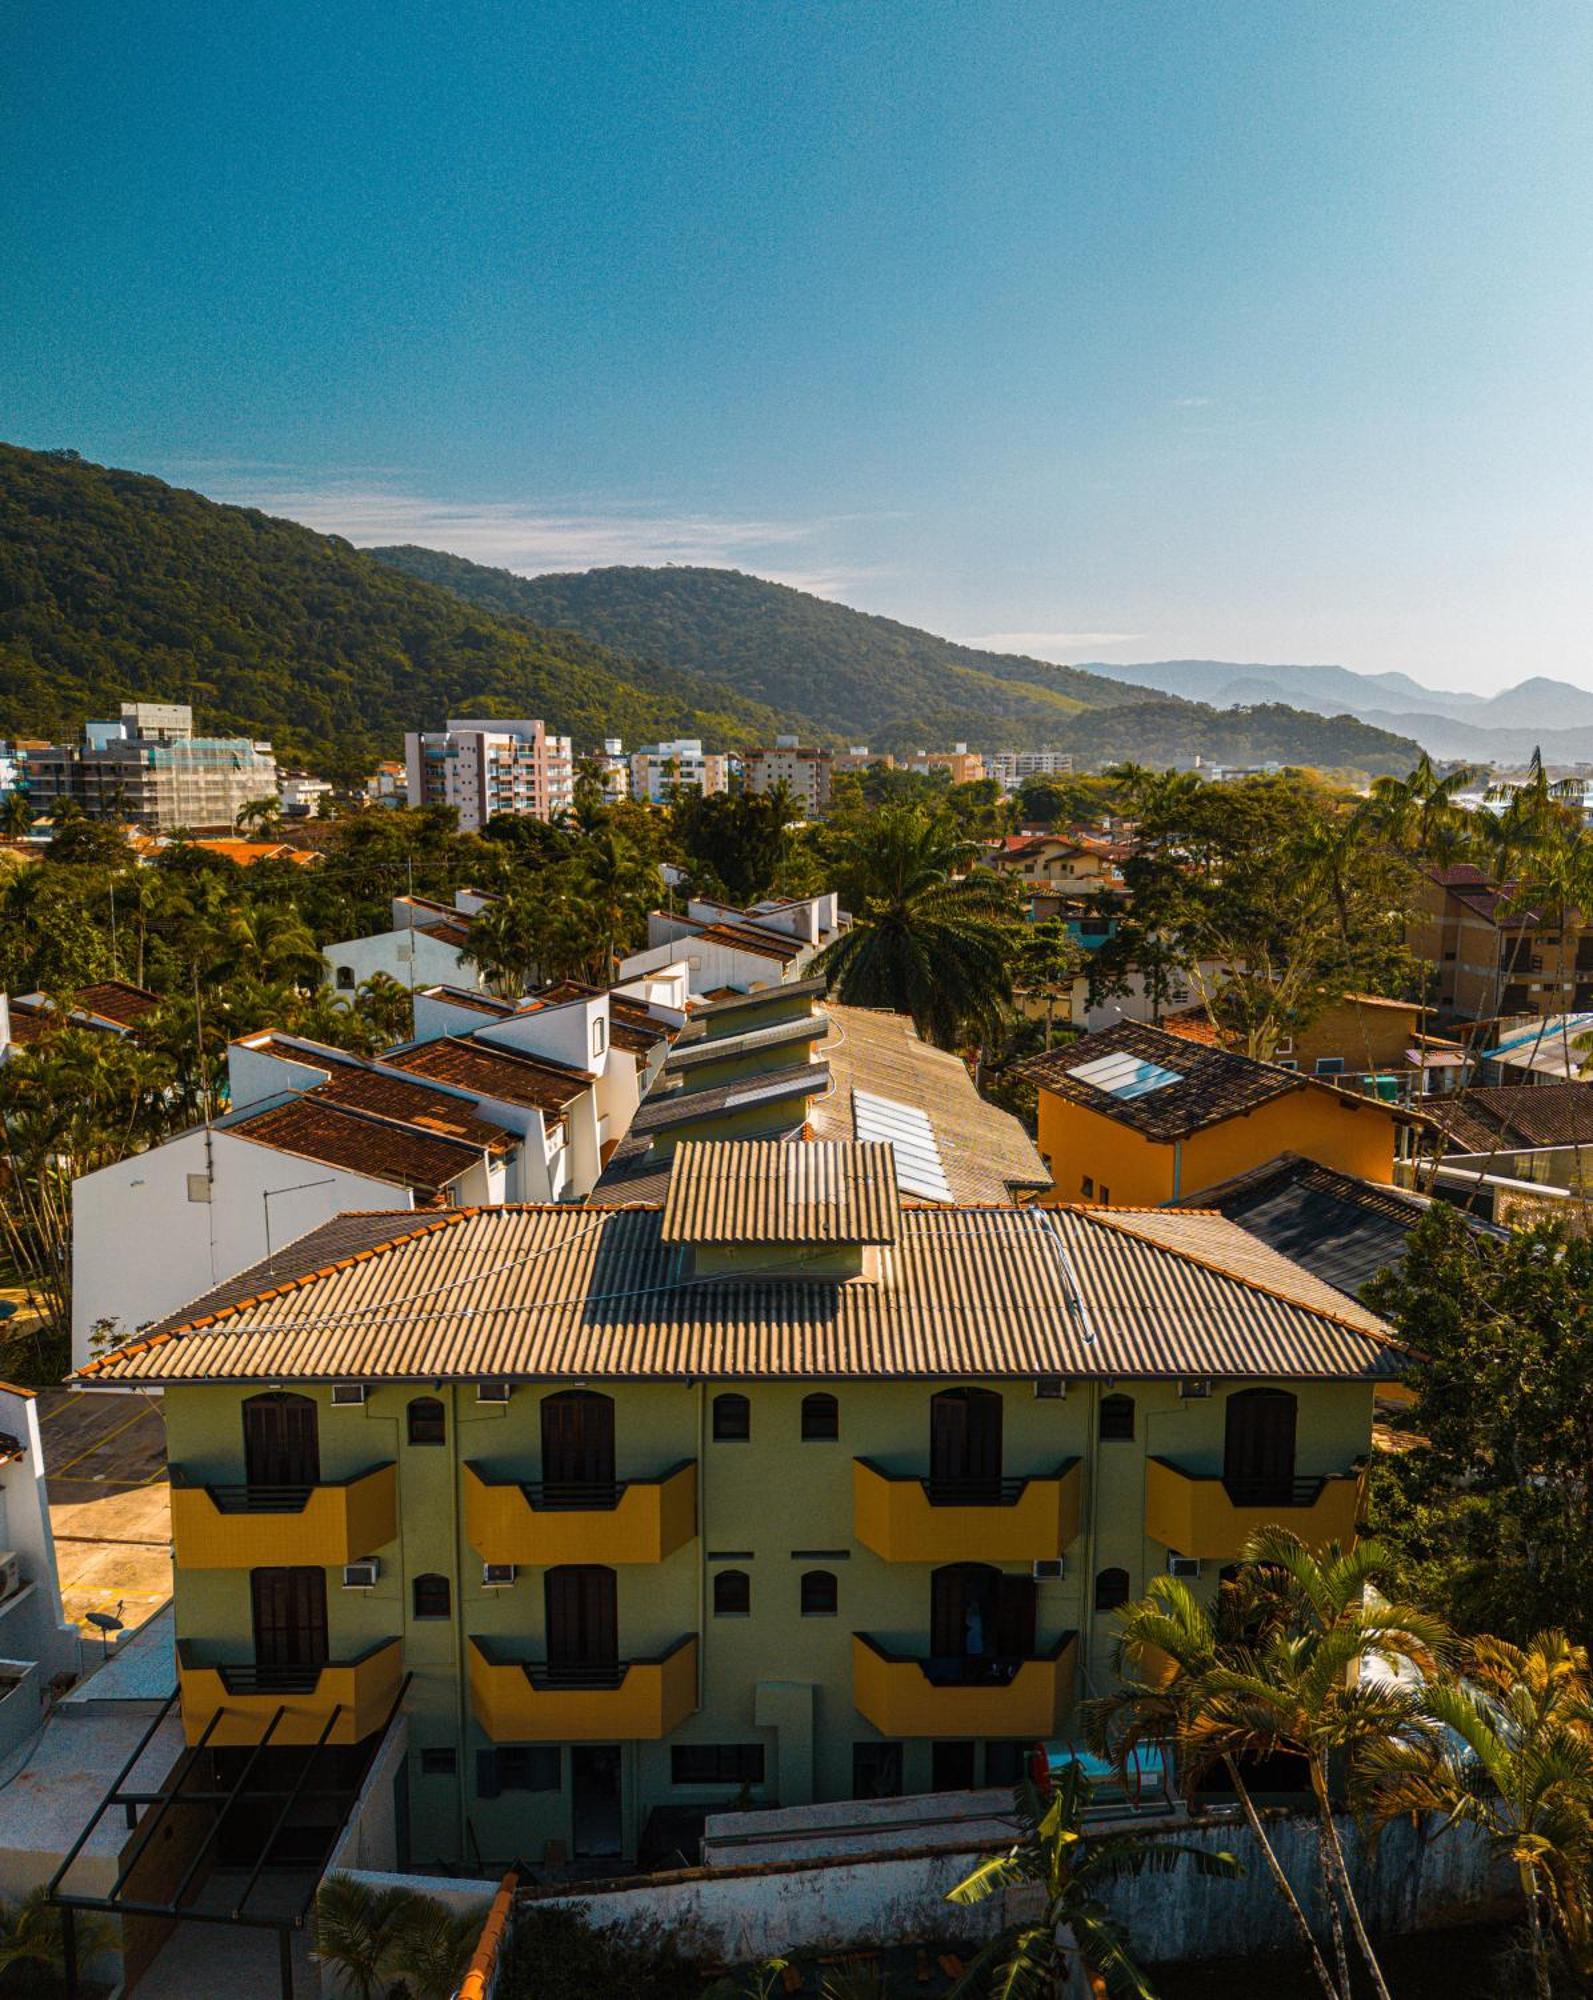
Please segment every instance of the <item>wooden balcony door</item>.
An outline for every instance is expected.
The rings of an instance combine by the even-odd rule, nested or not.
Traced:
[[[1003,1402],[998,1394],[975,1388],[957,1388],[939,1392],[931,1398],[930,1491],[932,1500],[976,1504],[998,1500],[1001,1488]]]
[[[566,1679],[599,1679],[614,1672],[618,1665],[616,1576],[614,1570],[592,1564],[553,1567],[546,1573],[545,1598],[548,1672]]]
[[[963,1677],[979,1679],[999,1662],[1014,1663],[1034,1656],[1036,1619],[1035,1586],[1032,1577],[1006,1574],[986,1564],[953,1564],[933,1571],[931,1579],[931,1654],[943,1673],[961,1668]]]
[[[1256,1388],[1232,1393],[1227,1400],[1223,1480],[1231,1500],[1240,1505],[1290,1504],[1294,1497],[1295,1481],[1297,1402],[1293,1394],[1282,1389]]]
[[[255,1658],[257,1667],[319,1669],[328,1660],[328,1642],[325,1569],[309,1567],[271,1567],[251,1571]]]
[[[245,1478],[250,1486],[285,1487],[312,1486],[319,1483],[318,1424],[317,1404],[309,1397],[275,1391],[251,1397],[243,1403]]]
[[[587,1391],[568,1391],[544,1397],[541,1407],[542,1477],[544,1500],[552,1504],[612,1504],[615,1485],[615,1428],[613,1400],[604,1394]]]

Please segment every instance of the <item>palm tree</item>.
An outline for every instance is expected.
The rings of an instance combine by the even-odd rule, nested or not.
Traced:
[[[334,1969],[344,1986],[360,2000],[377,2000],[409,1989],[414,2000],[446,1996],[467,1962],[485,1911],[479,1909],[458,1918],[433,1899],[399,1885],[376,1889],[350,1875],[332,1872],[322,1882],[315,1905],[313,1957]]]
[[[603,947],[603,974],[600,983],[607,988],[612,978],[617,945],[622,941],[630,943],[662,896],[663,882],[656,864],[642,855],[625,838],[606,827],[592,833],[583,843],[575,862],[575,891],[579,899],[589,904]]]
[[[1045,1050],[1051,1050],[1054,1037],[1056,1000],[1070,989],[1087,960],[1084,948],[1075,942],[1064,920],[1054,918],[1036,924],[1024,931],[1016,948],[1016,981],[1020,991],[1032,997],[1042,997],[1045,1004]]]
[[[30,1977],[25,1991],[38,1994],[40,1973],[60,1982],[65,1979],[64,1926],[62,1909],[48,1900],[44,1885],[33,1888],[16,1907],[0,1912],[0,1975],[17,1967],[30,1967]],[[111,1943],[111,1926],[90,1912],[78,1911],[75,1918],[75,1945],[79,1964],[86,1963]]]
[[[235,815],[235,825],[240,834],[252,833],[258,837],[265,837],[280,830],[282,819],[281,799],[274,795],[256,799],[245,804]]]
[[[503,997],[517,1000],[532,988],[543,970],[545,912],[523,893],[504,895],[478,912],[472,920],[464,956],[477,968],[492,989]]]
[[[1426,1686],[1421,1702],[1431,1733],[1370,1748],[1357,1774],[1357,1800],[1377,1827],[1408,1814],[1442,1814],[1445,1824],[1479,1828],[1495,1853],[1514,1865],[1523,1895],[1536,1996],[1548,2000],[1551,1992],[1549,1937],[1557,1929],[1580,1976],[1593,1970],[1593,1700],[1587,1652],[1559,1631],[1540,1633],[1524,1648],[1487,1636],[1471,1642],[1462,1675]]]
[[[1119,1649],[1159,1648],[1173,1669],[1164,1686],[1150,1686],[1150,1710],[1176,1745],[1187,1785],[1218,1765],[1232,1777],[1249,1761],[1282,1757],[1303,1763],[1317,1817],[1319,1881],[1333,1944],[1337,1978],[1331,1978],[1313,1944],[1314,1967],[1327,1994],[1349,2000],[1351,1985],[1343,1925],[1348,1924],[1379,2000],[1390,1998],[1355,1896],[1335,1821],[1330,1769],[1340,1762],[1352,1768],[1372,1746],[1421,1736],[1420,1687],[1435,1679],[1453,1644],[1445,1627],[1416,1606],[1384,1600],[1372,1586],[1388,1564],[1383,1550],[1368,1540],[1346,1554],[1334,1543],[1319,1557],[1293,1531],[1271,1524],[1248,1538],[1219,1624],[1198,1613],[1186,1626],[1156,1616],[1168,1593],[1154,1592],[1149,1608],[1132,1606],[1119,1623]],[[1155,1676],[1141,1672],[1141,1685],[1094,1707],[1091,1727],[1097,1735],[1110,1732],[1113,1708],[1130,1715]],[[1240,1795],[1254,1832],[1257,1824],[1246,1793]],[[1269,1872],[1281,1887],[1281,1871],[1269,1855]],[[1305,1921],[1290,1891],[1297,1925]]]
[[[27,794],[19,789],[11,789],[0,802],[0,831],[10,837],[19,839],[25,837],[31,828],[34,815]]]
[[[827,973],[837,1000],[911,1015],[920,1035],[944,1048],[970,1035],[984,1036],[1010,1001],[1015,908],[1010,886],[989,869],[965,873],[978,845],[958,838],[946,823],[914,807],[885,808],[850,831],[835,857],[837,889],[852,914],[852,926],[819,955],[814,968]]]
[[[1155,2000],[1153,1987],[1129,1954],[1127,1935],[1101,1902],[1101,1892],[1114,1880],[1148,1871],[1168,1872],[1186,1858],[1203,1876],[1232,1878],[1243,1872],[1235,1856],[1186,1844],[1118,1834],[1091,1835],[1083,1823],[1091,1787],[1077,1764],[1067,1764],[1047,1796],[1026,1778],[1014,1790],[1014,1810],[1021,1836],[1009,1853],[986,1860],[948,1892],[947,1900],[964,1906],[1019,1885],[1038,1884],[1044,1898],[1042,1915],[1010,1924],[980,1951],[952,1988],[948,2000],[989,1993],[1032,1997],[1060,1994],[1076,1961],[1084,1979],[1113,2000]]]

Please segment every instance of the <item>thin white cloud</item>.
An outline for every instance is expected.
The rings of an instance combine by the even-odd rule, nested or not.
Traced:
[[[1000,652],[1023,654],[1041,658],[1054,658],[1075,652],[1084,647],[1110,647],[1144,640],[1145,633],[1097,631],[1048,632],[999,632],[965,639],[962,643]]]
[[[585,511],[575,506],[530,506],[512,502],[446,501],[367,479],[288,484],[246,480],[226,480],[229,490],[218,495],[344,538],[360,547],[410,542],[525,575],[621,564],[737,567],[818,595],[835,596],[871,571],[826,563],[814,544],[832,522],[671,514],[627,504]]]
[[[1214,401],[1213,397],[1201,395],[1187,395],[1177,397],[1172,399],[1172,406],[1181,409],[1193,409],[1210,407]]]

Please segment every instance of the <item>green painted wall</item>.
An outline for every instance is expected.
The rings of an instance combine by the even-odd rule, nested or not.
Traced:
[[[890,1472],[922,1475],[928,1468],[931,1382],[826,1383],[840,1401],[839,1441],[802,1442],[799,1410],[813,1383],[597,1384],[615,1394],[618,1477],[653,1476],[685,1457],[699,1459],[700,1536],[661,1565],[621,1565],[617,1585],[621,1656],[655,1654],[684,1633],[699,1631],[703,1703],[671,1741],[765,1744],[768,1798],[850,1797],[853,1742],[875,1736],[851,1704],[851,1633],[864,1630],[901,1652],[927,1651],[931,1565],[887,1564],[851,1539],[852,1459],[867,1456]],[[490,1476],[539,1477],[540,1398],[556,1385],[516,1385],[508,1407],[476,1404],[474,1384],[435,1390],[424,1384],[374,1387],[364,1408],[337,1409],[319,1388],[322,1474],[333,1480],[389,1457],[398,1461],[400,1533],[371,1592],[343,1591],[339,1572],[327,1577],[332,1657],[348,1657],[395,1633],[404,1640],[414,1752],[411,1782],[413,1859],[538,1860],[547,1841],[572,1842],[567,1751],[561,1791],[476,1797],[476,1753],[487,1746],[462,1694],[461,1649],[470,1634],[494,1638],[519,1657],[544,1657],[543,1571],[522,1569],[511,1590],[483,1589],[480,1560],[464,1542],[458,1465],[474,1461]],[[1175,1384],[1114,1384],[1137,1398],[1134,1440],[1096,1445],[1098,1385],[1075,1383],[1064,1401],[1037,1399],[1027,1381],[980,1383],[1004,1395],[1004,1470],[1009,1476],[1052,1473],[1063,1459],[1082,1459],[1084,1528],[1068,1553],[1068,1576],[1038,1585],[1038,1643],[1044,1649],[1069,1630],[1081,1632],[1081,1693],[1110,1684],[1110,1620],[1093,1612],[1093,1576],[1104,1567],[1126,1568],[1134,1596],[1165,1563],[1165,1551],[1143,1533],[1144,1457],[1158,1454],[1201,1474],[1221,1471],[1226,1385],[1205,1401],[1181,1401]],[[242,1479],[241,1388],[172,1386],[165,1397],[170,1458],[198,1480]],[[1290,1384],[1299,1396],[1298,1470],[1302,1476],[1342,1472],[1369,1450],[1372,1393],[1364,1384]],[[205,1659],[242,1662],[252,1657],[248,1572],[180,1571],[176,1585],[177,1630]],[[624,1746],[625,1844],[631,1851],[653,1805],[725,1802],[736,1787],[673,1788],[668,1742]],[[437,1393],[448,1407],[449,1443],[442,1448],[407,1445],[404,1414],[411,1395]],[[712,1440],[711,1399],[723,1387],[751,1396],[751,1441]],[[453,1618],[414,1621],[410,1585],[424,1571],[453,1579]],[[839,1579],[836,1617],[801,1616],[799,1578],[807,1568],[831,1568]],[[751,1616],[713,1616],[712,1575],[733,1566],[751,1576]],[[932,1750],[927,1740],[904,1747],[906,1789],[929,1787]],[[423,1774],[421,1752],[454,1750],[456,1776]],[[1211,1565],[1198,1590],[1217,1587]]]

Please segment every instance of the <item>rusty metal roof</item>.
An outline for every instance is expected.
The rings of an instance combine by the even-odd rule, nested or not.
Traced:
[[[383,1057],[383,1063],[504,1102],[560,1114],[589,1088],[592,1080],[588,1075],[477,1039],[449,1036],[401,1049]]]
[[[368,1115],[467,1143],[479,1151],[498,1153],[510,1149],[515,1137],[499,1125],[479,1116],[466,1100],[440,1087],[367,1068],[341,1065],[331,1070],[325,1083],[316,1086],[310,1096],[362,1111]]]
[[[878,1277],[697,1276],[687,1246],[665,1241],[660,1208],[590,1209],[551,1205],[450,1211],[423,1224],[407,1213],[390,1217],[392,1241],[350,1240],[350,1217],[334,1221],[112,1354],[78,1372],[97,1381],[560,1379],[861,1379],[981,1377],[1387,1379],[1400,1375],[1405,1354],[1379,1319],[1216,1215],[1031,1208],[903,1208],[897,1242],[878,1251]]]
[[[300,1094],[287,1102],[225,1126],[229,1137],[240,1138],[411,1190],[424,1197],[437,1195],[481,1160],[483,1147],[368,1115],[325,1101],[318,1090]]]
[[[662,1241],[669,1243],[732,1244],[774,1243],[887,1244],[897,1239],[898,1197],[894,1157],[889,1145],[846,1143],[789,1144],[768,1140],[726,1144],[709,1141],[684,1141],[674,1154],[662,1224]]]

